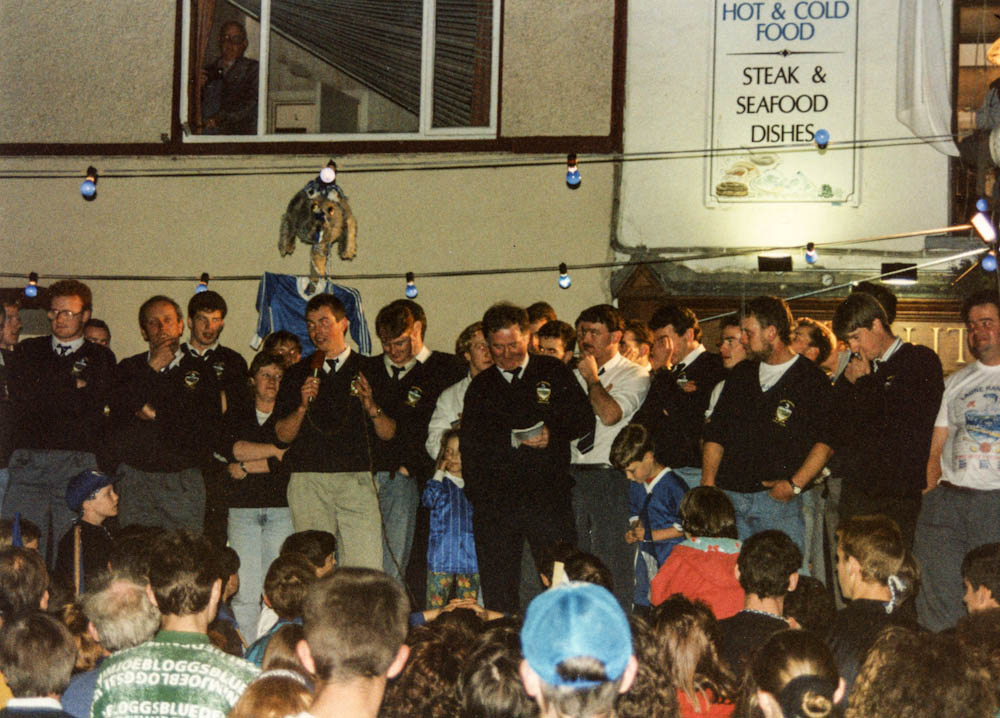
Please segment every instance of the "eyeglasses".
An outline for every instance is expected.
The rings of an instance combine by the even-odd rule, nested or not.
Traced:
[[[50,320],[59,319],[74,319],[84,313],[82,312],[74,312],[67,309],[61,310],[48,310],[47,315]]]
[[[226,35],[221,37],[221,41],[234,44],[241,44],[244,40],[243,35]]]
[[[258,372],[258,376],[263,379],[267,381],[280,382],[284,376],[281,374],[275,374],[264,372]]]

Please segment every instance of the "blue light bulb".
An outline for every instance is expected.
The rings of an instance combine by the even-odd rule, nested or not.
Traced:
[[[979,198],[976,202],[976,208],[978,212],[985,213],[988,209],[988,201],[984,198]]]
[[[38,279],[38,274],[32,271],[29,275],[29,281],[24,290],[25,297],[33,298],[37,297],[38,291],[37,283]]]
[[[982,269],[988,272],[993,272],[997,270],[998,263],[996,255],[992,253],[988,253],[981,261],[981,265]]]
[[[414,272],[408,272],[406,275],[406,284],[404,292],[406,297],[410,299],[415,299],[418,295],[418,290],[415,284]]]
[[[567,158],[566,184],[569,189],[574,190],[578,188],[582,182],[577,162],[576,154],[570,154]]]
[[[206,272],[202,273],[199,279],[199,283],[195,290],[195,294],[204,292],[208,290],[207,286],[210,280],[209,274]]]
[[[830,134],[828,130],[824,129],[820,129],[815,132],[814,139],[817,145],[821,150],[826,148],[830,139]]]
[[[94,198],[96,194],[96,185],[92,180],[88,179],[81,183],[80,188],[80,192],[84,199],[90,200]]]
[[[569,289],[572,283],[571,277],[568,273],[568,269],[566,263],[561,263],[559,266],[559,271],[558,284],[561,289]]]
[[[814,243],[811,242],[807,244],[805,255],[805,259],[807,264],[811,265],[815,264],[818,259],[818,252],[816,251]]]

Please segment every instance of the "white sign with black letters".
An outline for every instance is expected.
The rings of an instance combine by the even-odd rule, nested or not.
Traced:
[[[708,204],[752,202],[855,202],[856,160],[856,88],[858,9],[860,0],[715,0],[713,89],[706,194]],[[829,137],[826,150],[815,142]]]

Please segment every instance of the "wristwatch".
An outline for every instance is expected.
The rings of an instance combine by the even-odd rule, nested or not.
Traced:
[[[788,481],[792,487],[793,494],[797,496],[803,492],[803,488],[795,484],[790,478]]]

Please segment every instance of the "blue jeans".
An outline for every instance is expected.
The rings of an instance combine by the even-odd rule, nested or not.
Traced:
[[[672,471],[683,479],[689,489],[697,487],[701,485],[701,478],[702,472],[701,467],[683,467],[673,468]]]
[[[776,529],[785,532],[804,553],[805,543],[805,528],[802,510],[802,495],[798,496],[787,502],[778,501],[770,497],[768,491],[745,493],[725,491],[735,507],[738,538],[743,541],[755,534],[765,530]]]
[[[825,502],[823,495],[824,485],[818,485],[801,495],[805,534],[803,556],[803,570],[825,583],[826,569],[824,546],[824,528]]]
[[[289,507],[264,507],[260,508],[230,508],[228,512],[228,544],[240,557],[239,579],[241,586],[231,602],[241,632],[249,644],[255,640],[265,575],[272,561],[278,556],[282,542],[294,531]]]
[[[383,572],[400,580],[404,580],[412,547],[419,497],[417,484],[414,478],[397,472],[380,471],[375,474],[378,491],[378,496],[383,523]]]

